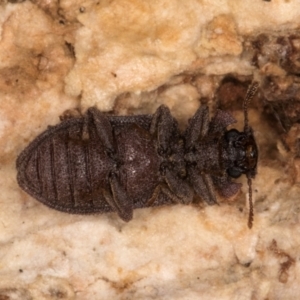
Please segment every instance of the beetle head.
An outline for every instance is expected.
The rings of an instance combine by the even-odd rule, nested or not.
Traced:
[[[256,169],[258,154],[257,146],[251,129],[249,132],[240,132],[234,128],[230,130],[225,133],[225,138],[228,144],[228,147],[231,164],[227,169],[227,172],[230,177],[237,178],[244,174],[248,177],[253,178],[256,173]]]
[[[244,102],[244,131],[240,132],[235,129],[232,129],[226,132],[225,137],[228,144],[229,158],[231,163],[227,170],[228,175],[234,178],[237,178],[243,174],[247,176],[248,185],[249,189],[249,212],[248,227],[251,228],[253,221],[253,213],[252,190],[252,178],[254,178],[256,174],[257,166],[258,154],[258,150],[252,130],[248,123],[248,105],[252,98],[253,98],[258,87],[258,83],[256,82],[249,87]]]

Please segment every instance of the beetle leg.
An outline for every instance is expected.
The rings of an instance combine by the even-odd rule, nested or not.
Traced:
[[[187,182],[175,176],[171,171],[167,169],[165,172],[165,180],[171,192],[175,195],[178,200],[177,202],[184,204],[190,204],[193,200],[193,191],[192,189]]]
[[[162,172],[166,185],[160,185],[160,190],[175,202],[185,204],[191,203],[193,199],[193,192],[188,183],[178,176],[181,170],[180,165],[184,162],[181,158],[183,145],[175,142],[179,140],[179,133],[176,120],[172,116],[168,107],[162,105],[157,110],[153,116],[150,128],[150,134],[157,134],[158,146],[158,154],[165,158],[164,164],[167,166]],[[185,168],[183,168],[184,174],[185,172]],[[151,199],[150,203],[154,203]]]
[[[193,117],[189,120],[189,124],[187,128],[185,133],[186,141],[186,148],[189,149],[193,147],[199,140],[204,138],[206,135],[209,129],[209,110],[207,106],[202,104]]]
[[[91,107],[93,108],[89,108],[87,114],[92,117],[91,118],[93,121],[96,128],[97,134],[99,135],[100,139],[105,147],[112,153],[116,152],[115,151],[113,135],[113,130],[109,121],[108,118],[95,107]]]
[[[175,195],[169,188],[166,183],[162,183],[158,185],[157,185],[150,199],[146,202],[146,206],[149,207],[153,206],[153,205],[161,192],[162,193],[168,197],[172,202],[177,203],[183,203],[180,198]]]
[[[200,172],[193,168],[189,170],[189,178],[196,193],[199,197],[200,197],[210,205],[216,204],[217,202],[213,183],[212,179],[210,175],[204,173],[200,173]]]
[[[105,190],[103,190],[103,194],[108,204],[117,212],[119,216],[123,221],[127,222],[131,220],[133,216],[133,201],[128,197],[126,192],[120,183],[116,175],[117,174],[112,173],[110,177],[110,183],[112,194],[110,193]]]
[[[156,132],[157,136],[158,144],[159,149],[163,151],[165,153],[168,151],[171,139],[174,137],[174,130],[177,129],[177,122],[172,116],[168,107],[167,106],[161,105],[156,111],[153,116],[153,117],[150,128],[150,134],[154,135]]]
[[[154,191],[150,199],[148,199],[147,203],[146,201],[146,206],[150,207],[153,206],[154,203],[157,198],[158,200],[158,197],[161,192],[161,185],[162,185],[164,184],[160,184],[156,186]]]
[[[82,115],[79,109],[77,108],[73,108],[75,109],[69,109],[63,112],[63,114],[59,116],[61,122],[71,119],[75,118],[79,118],[83,116]]]
[[[168,170],[166,170],[165,174],[165,178],[166,184],[162,183],[157,186],[154,191],[151,198],[147,201],[147,206],[152,206],[155,201],[158,197],[159,193],[163,193],[170,198],[173,202],[177,203],[186,204],[190,204],[193,200],[193,191],[189,184],[179,178],[176,178],[173,174],[173,173]]]

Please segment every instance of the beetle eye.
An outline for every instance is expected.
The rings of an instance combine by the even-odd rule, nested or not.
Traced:
[[[227,172],[229,176],[233,178],[237,178],[241,176],[242,174],[240,170],[236,168],[232,167],[232,168],[227,169]]]
[[[234,129],[232,129],[230,130],[225,133],[225,137],[228,142],[231,141],[235,141],[238,137],[240,133],[239,134],[238,130]]]

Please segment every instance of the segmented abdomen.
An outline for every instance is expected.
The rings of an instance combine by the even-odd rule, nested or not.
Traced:
[[[18,175],[18,181],[24,190],[40,201],[49,206],[58,210],[73,213],[90,213],[111,211],[110,207],[103,198],[102,189],[109,189],[108,175],[110,171],[114,169],[114,163],[107,155],[93,125],[88,125],[88,137],[83,132],[83,121],[76,120],[69,120],[48,130],[40,136],[24,150],[17,161]]]
[[[147,206],[147,202],[151,197],[157,185],[161,183],[160,166],[160,159],[156,151],[156,141],[145,128],[130,120],[121,126],[114,125],[115,155],[112,159],[108,154],[97,133],[93,121],[84,126],[84,119],[71,119],[49,129],[35,139],[20,155],[17,161],[18,177],[19,185],[29,194],[44,204],[57,210],[72,213],[100,213],[112,211],[112,209],[103,196],[103,189],[110,193],[109,173],[115,172],[122,187],[125,191],[128,198],[133,200],[133,208],[139,208]],[[172,203],[160,195],[152,205],[159,205]],[[84,127],[88,130],[88,134],[84,132]]]

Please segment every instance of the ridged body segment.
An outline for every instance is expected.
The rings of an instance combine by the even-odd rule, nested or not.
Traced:
[[[121,184],[125,187],[128,196],[134,199],[134,208],[145,206],[147,198],[151,198],[153,192],[160,179],[159,172],[159,158],[156,152],[155,142],[146,129],[149,124],[149,118],[145,117],[140,126],[132,117],[132,123],[129,119],[120,126],[115,125],[119,117],[111,117],[111,122],[114,128],[117,161],[111,158],[99,137],[92,121],[86,124],[84,118],[67,120],[57,126],[51,127],[31,143],[20,155],[17,162],[19,184],[25,191],[45,204],[58,210],[73,213],[92,213],[113,211],[103,196],[103,190],[110,191],[109,175],[113,170],[119,175]],[[88,128],[88,137],[85,137],[84,128]],[[143,193],[139,192],[141,184],[143,188]]]

